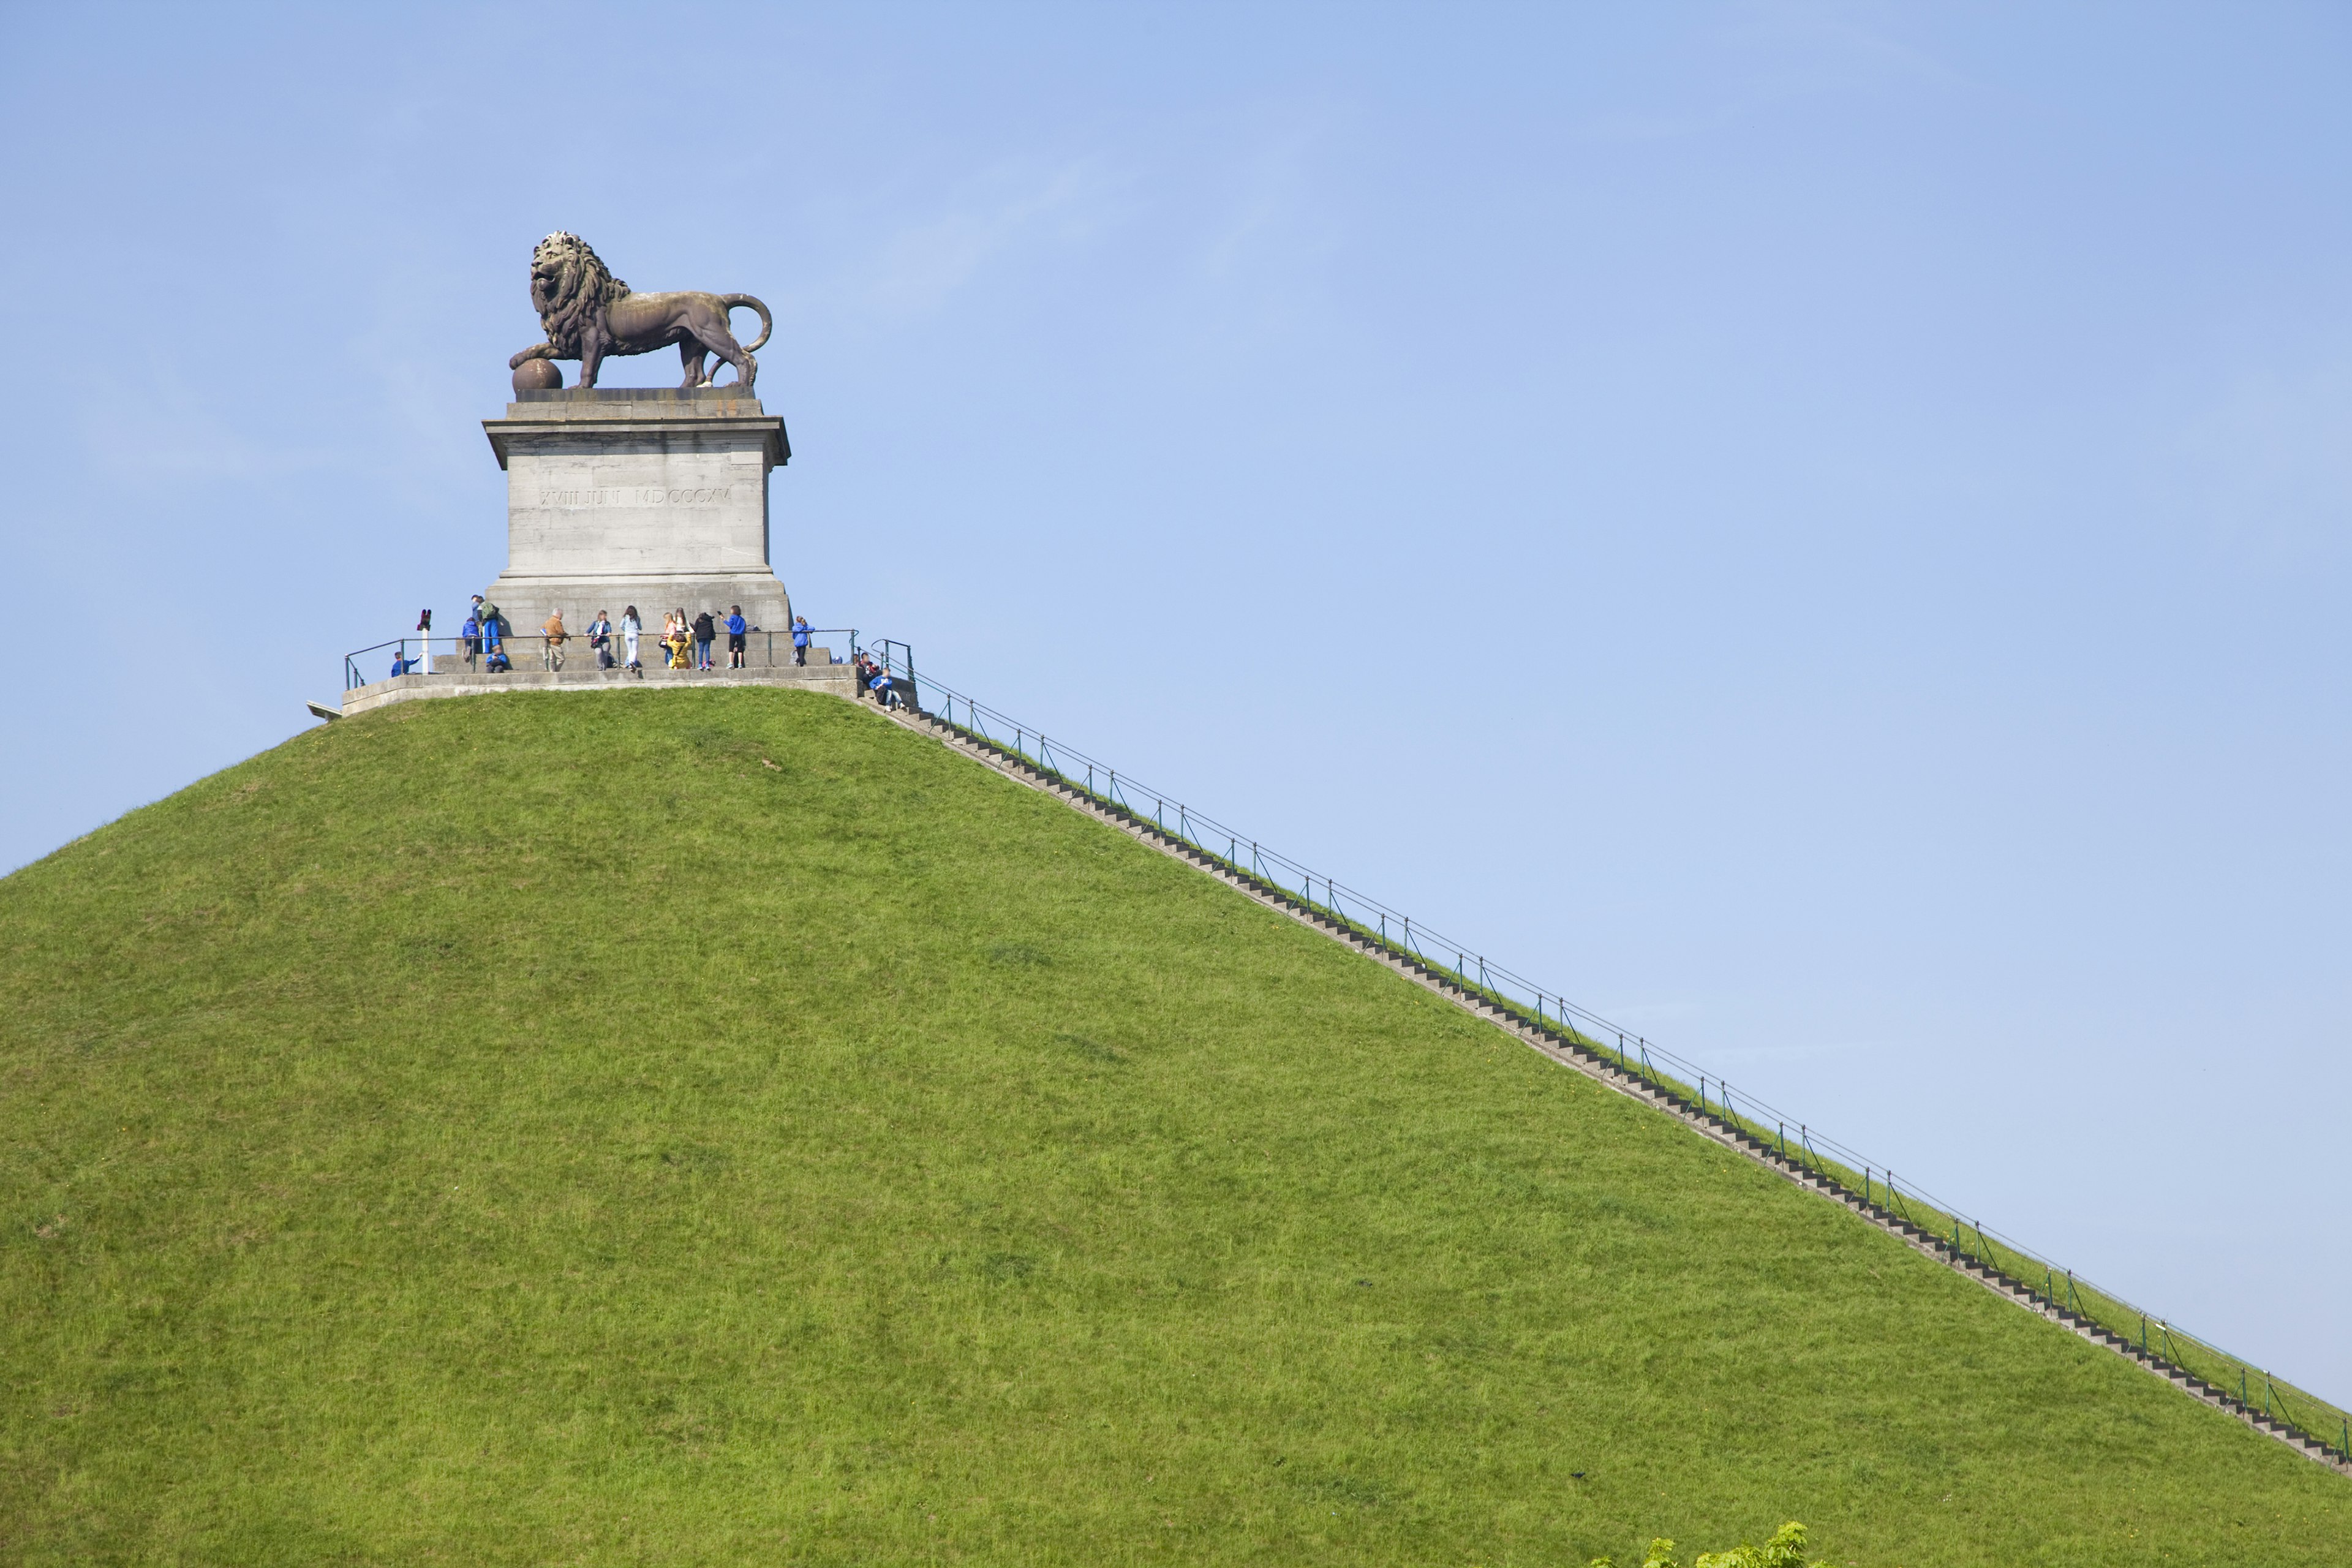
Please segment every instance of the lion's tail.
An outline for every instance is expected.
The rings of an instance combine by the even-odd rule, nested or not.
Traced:
[[[768,342],[772,333],[772,319],[767,307],[758,298],[746,294],[731,293],[719,296],[720,302],[730,310],[739,307],[751,308],[758,313],[762,322],[762,331],[757,340],[744,346],[745,352],[755,352]]]

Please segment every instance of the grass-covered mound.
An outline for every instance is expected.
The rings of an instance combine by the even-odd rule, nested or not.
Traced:
[[[132,815],[0,884],[0,1555],[7,1563],[1579,1563],[1660,1534],[1724,1543],[1801,1518],[1824,1558],[1874,1564],[2342,1563],[2352,1546],[2352,1485],[1920,1258],[1854,1219],[1531,1053],[1370,963],[1055,803],[829,697],[721,690],[501,697],[409,704],[319,730]]]

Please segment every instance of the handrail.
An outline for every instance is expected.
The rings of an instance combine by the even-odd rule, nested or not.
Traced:
[[[935,679],[924,678],[921,705],[930,717],[982,745],[1013,758],[1140,826],[1147,825],[1275,896],[1344,922],[1364,942],[1412,961],[1565,1045],[1597,1052],[1662,1096],[1780,1152],[1782,1159],[1887,1218],[1914,1227],[1949,1255],[2000,1276],[2059,1315],[2121,1338],[2248,1414],[2290,1426],[2344,1462],[2352,1462],[2352,1415],[2105,1289],[1895,1173],[1884,1164],[1699,1065],[1491,960],[1475,944],[1448,938],[1387,904],[1269,847],[1234,827]],[[910,648],[882,638],[871,647],[906,649],[905,675],[914,683]]]

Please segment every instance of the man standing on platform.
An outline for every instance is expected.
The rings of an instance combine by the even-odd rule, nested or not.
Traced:
[[[730,668],[745,668],[747,622],[742,615],[740,605],[730,605],[730,612],[724,624],[728,634]]]
[[[807,654],[811,642],[812,633],[805,617],[796,616],[793,620],[792,633],[795,667],[805,666]]]

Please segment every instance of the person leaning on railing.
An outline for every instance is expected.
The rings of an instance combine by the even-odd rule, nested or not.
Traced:
[[[792,640],[794,655],[794,666],[805,666],[807,653],[811,645],[812,631],[804,616],[794,616],[792,626]]]
[[[543,647],[543,660],[547,670],[551,672],[560,671],[563,662],[563,646],[568,639],[560,608],[553,610],[542,628],[545,637]]]
[[[610,650],[612,628],[606,610],[600,609],[585,633],[599,670],[608,670],[613,668],[614,660]]]

